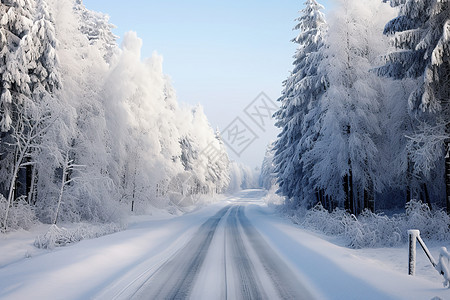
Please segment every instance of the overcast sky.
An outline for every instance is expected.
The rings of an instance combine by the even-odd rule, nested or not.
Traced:
[[[232,128],[245,128],[252,132],[252,138],[238,147],[229,142],[231,148],[229,152],[231,158],[254,167],[261,165],[267,143],[276,138],[278,130],[262,116],[271,109],[254,110],[252,106],[263,107],[265,102],[268,108],[270,100],[276,103],[282,89],[282,81],[286,79],[292,67],[292,57],[295,51],[295,46],[290,40],[296,36],[294,19],[298,17],[298,11],[304,7],[303,0],[276,0],[271,1],[251,0],[242,1],[170,0],[166,1],[140,0],[114,1],[108,0],[83,0],[87,8],[109,14],[111,22],[118,27],[113,31],[121,38],[126,31],[136,31],[139,37],[143,39],[142,58],[151,56],[154,50],[164,57],[163,71],[171,77],[180,102],[202,105],[212,126],[222,131]],[[326,7],[325,14],[330,8],[329,3],[333,0],[318,1]],[[254,101],[262,91],[269,99]]]

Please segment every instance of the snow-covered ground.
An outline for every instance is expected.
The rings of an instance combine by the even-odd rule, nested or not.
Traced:
[[[195,245],[200,226],[222,210],[223,214],[214,225],[214,235],[208,242],[207,253],[201,257],[202,262],[193,282],[190,297],[203,299],[233,297],[239,281],[229,277],[238,266],[215,259],[215,255],[221,255],[244,249],[257,275],[253,280],[267,287],[265,293],[269,297],[276,287],[271,287],[269,275],[263,275],[267,253],[276,253],[286,266],[288,276],[299,278],[310,294],[320,299],[431,299],[436,296],[442,299],[450,299],[450,290],[442,286],[442,279],[427,261],[425,255],[418,250],[416,277],[407,276],[407,248],[360,249],[356,250],[339,246],[339,241],[303,230],[280,216],[262,201],[263,192],[258,190],[247,190],[214,204],[178,217],[160,213],[149,216],[132,217],[126,230],[91,240],[84,240],[73,245],[49,250],[37,249],[32,245],[36,236],[45,232],[49,227],[43,225],[33,228],[30,232],[22,231],[0,236],[0,299],[114,299],[125,299],[131,297],[137,289],[146,285],[149,277],[160,269],[164,269],[177,253],[186,253],[186,257],[194,253],[185,252],[185,246]],[[249,227],[239,215],[239,206],[258,233],[263,237],[270,249],[263,251],[248,246],[253,243],[247,232]],[[436,257],[440,246],[450,246],[431,244],[431,251]],[[224,291],[218,283],[225,279],[228,283]],[[223,270],[228,270],[228,274],[223,274]],[[234,212],[237,220],[232,218]]]

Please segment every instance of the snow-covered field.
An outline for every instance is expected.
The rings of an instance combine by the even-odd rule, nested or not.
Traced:
[[[442,279],[427,261],[425,255],[418,250],[416,277],[407,276],[407,247],[374,249],[350,249],[339,246],[339,241],[303,230],[280,216],[262,201],[263,192],[258,190],[247,190],[213,204],[178,217],[159,212],[149,216],[131,217],[126,230],[105,236],[50,250],[37,249],[33,245],[36,235],[45,233],[49,225],[38,225],[29,232],[21,231],[0,236],[0,299],[114,299],[124,299],[130,296],[135,289],[145,284],[149,276],[155,273],[186,245],[190,245],[201,225],[225,207],[231,205],[225,216],[231,215],[233,207],[243,206],[247,218],[270,246],[272,253],[276,253],[292,269],[288,273],[302,281],[312,295],[320,299],[431,299],[435,297],[450,299],[450,290],[442,286]],[[224,278],[220,264],[213,256],[224,251],[225,242],[221,238],[232,224],[225,217],[220,219],[200,269],[196,275],[196,281],[190,294],[192,298],[217,298],[232,297],[233,284],[228,284],[225,295],[217,281]],[[253,258],[257,255],[248,247],[249,241],[244,239],[244,244],[257,272],[262,272],[261,266]],[[449,246],[432,244],[431,251],[436,257],[440,246]],[[258,274],[257,280],[264,281],[264,276]],[[242,226],[238,231],[243,232]]]

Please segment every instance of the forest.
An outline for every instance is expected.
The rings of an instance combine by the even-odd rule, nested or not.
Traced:
[[[126,33],[120,44],[107,15],[87,9],[81,0],[2,0],[0,6],[0,226],[2,231],[30,227],[37,220],[44,223],[71,222],[116,222],[128,211],[147,212],[154,208],[175,209],[197,203],[202,195],[218,194],[256,186],[254,170],[229,159],[220,131],[211,127],[201,105],[191,106],[178,103],[170,77],[163,72],[161,56],[155,52],[150,58],[141,58],[142,41],[134,31]],[[260,185],[268,190],[276,190],[288,211],[316,209],[332,212],[340,209],[354,216],[424,206],[430,211],[450,210],[450,121],[450,3],[446,0],[339,0],[327,18],[323,13],[324,7],[315,0],[306,0],[294,27],[297,35],[292,41],[296,46],[292,70],[283,84],[279,109],[274,116],[280,134],[268,148],[261,170]]]
[[[144,18],[132,24],[144,25],[164,36],[163,44],[154,44],[188,77],[172,78],[163,72],[163,57],[155,51],[146,58],[142,40],[133,30],[118,37],[108,15],[88,9],[82,0],[0,0],[0,299],[420,299],[447,299],[450,285],[450,141],[450,0],[381,0],[209,1],[130,2],[94,0],[89,4],[104,9],[117,4],[114,10],[126,23],[143,11]],[[264,105],[226,92],[233,89],[245,96],[256,84],[269,88],[268,82],[275,82],[279,107],[268,109],[265,92]],[[235,116],[246,129],[231,123],[222,132],[210,125],[206,114],[220,124],[208,104],[209,97],[216,109],[246,107]],[[183,87],[176,92],[175,86],[193,86],[205,106],[184,103]],[[274,124],[279,135],[264,150],[266,129],[254,119],[261,118],[262,124]],[[244,149],[253,160],[265,154],[260,167],[245,166]],[[286,58],[285,74],[272,66],[285,64],[273,58]],[[254,122],[261,130],[254,132],[243,120]],[[229,146],[230,139],[243,148],[240,152]],[[294,24],[293,38],[282,35]],[[292,49],[278,46],[279,37]],[[169,56],[168,48],[183,55]],[[241,82],[228,81],[224,73]],[[162,18],[151,24],[151,16]],[[258,138],[254,148],[247,147]],[[284,20],[292,12],[293,20]]]
[[[28,228],[37,220],[46,223],[87,221],[92,222],[114,222],[121,218],[123,212],[133,210],[143,213],[151,207],[162,208],[191,205],[197,201],[199,195],[221,193],[226,190],[230,181],[229,170],[230,163],[219,133],[211,128],[201,106],[179,105],[169,77],[162,72],[162,57],[155,52],[150,58],[141,59],[140,50],[143,43],[134,32],[126,33],[119,47],[107,15],[86,9],[81,0],[2,0],[0,6],[0,94],[0,224],[3,231],[20,228]]]
[[[324,7],[314,0],[307,0],[294,28],[299,34],[291,41],[297,44],[292,71],[284,83],[283,93],[279,99],[280,109],[274,116],[281,131],[277,139],[268,148],[262,167],[262,185],[267,189],[273,188],[286,198],[291,209],[310,209],[320,203],[321,208],[332,212],[336,207],[357,216],[366,211],[379,212],[404,208],[412,199],[423,202],[430,211],[444,209],[450,214],[450,156],[449,152],[450,116],[450,2],[445,0],[393,0],[387,1],[353,0],[337,1],[332,13],[326,19],[323,11]]]

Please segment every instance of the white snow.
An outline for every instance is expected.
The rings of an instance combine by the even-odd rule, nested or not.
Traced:
[[[157,268],[175,252],[183,247],[203,222],[228,203],[244,205],[246,214],[256,228],[273,248],[320,299],[431,299],[435,297],[450,299],[450,290],[442,286],[442,278],[434,269],[418,247],[416,276],[407,276],[408,247],[371,249],[349,249],[338,245],[339,241],[304,230],[278,215],[272,207],[266,205],[261,198],[265,193],[257,191],[244,191],[219,202],[178,217],[160,213],[149,216],[132,217],[126,230],[113,234],[50,250],[37,249],[32,245],[36,236],[45,232],[49,226],[39,226],[29,231],[19,231],[0,236],[0,299],[112,299],[117,296],[124,299],[133,286],[138,286],[150,272]],[[213,253],[222,253],[224,245],[216,237],[224,234],[225,217],[219,225],[202,269],[199,274],[202,283],[195,285],[192,296],[205,299],[222,292],[217,282],[222,276],[219,262],[212,260]],[[449,242],[445,245],[430,244],[430,250],[435,258],[439,257],[439,247],[450,246]],[[248,253],[251,258],[255,253]]]

